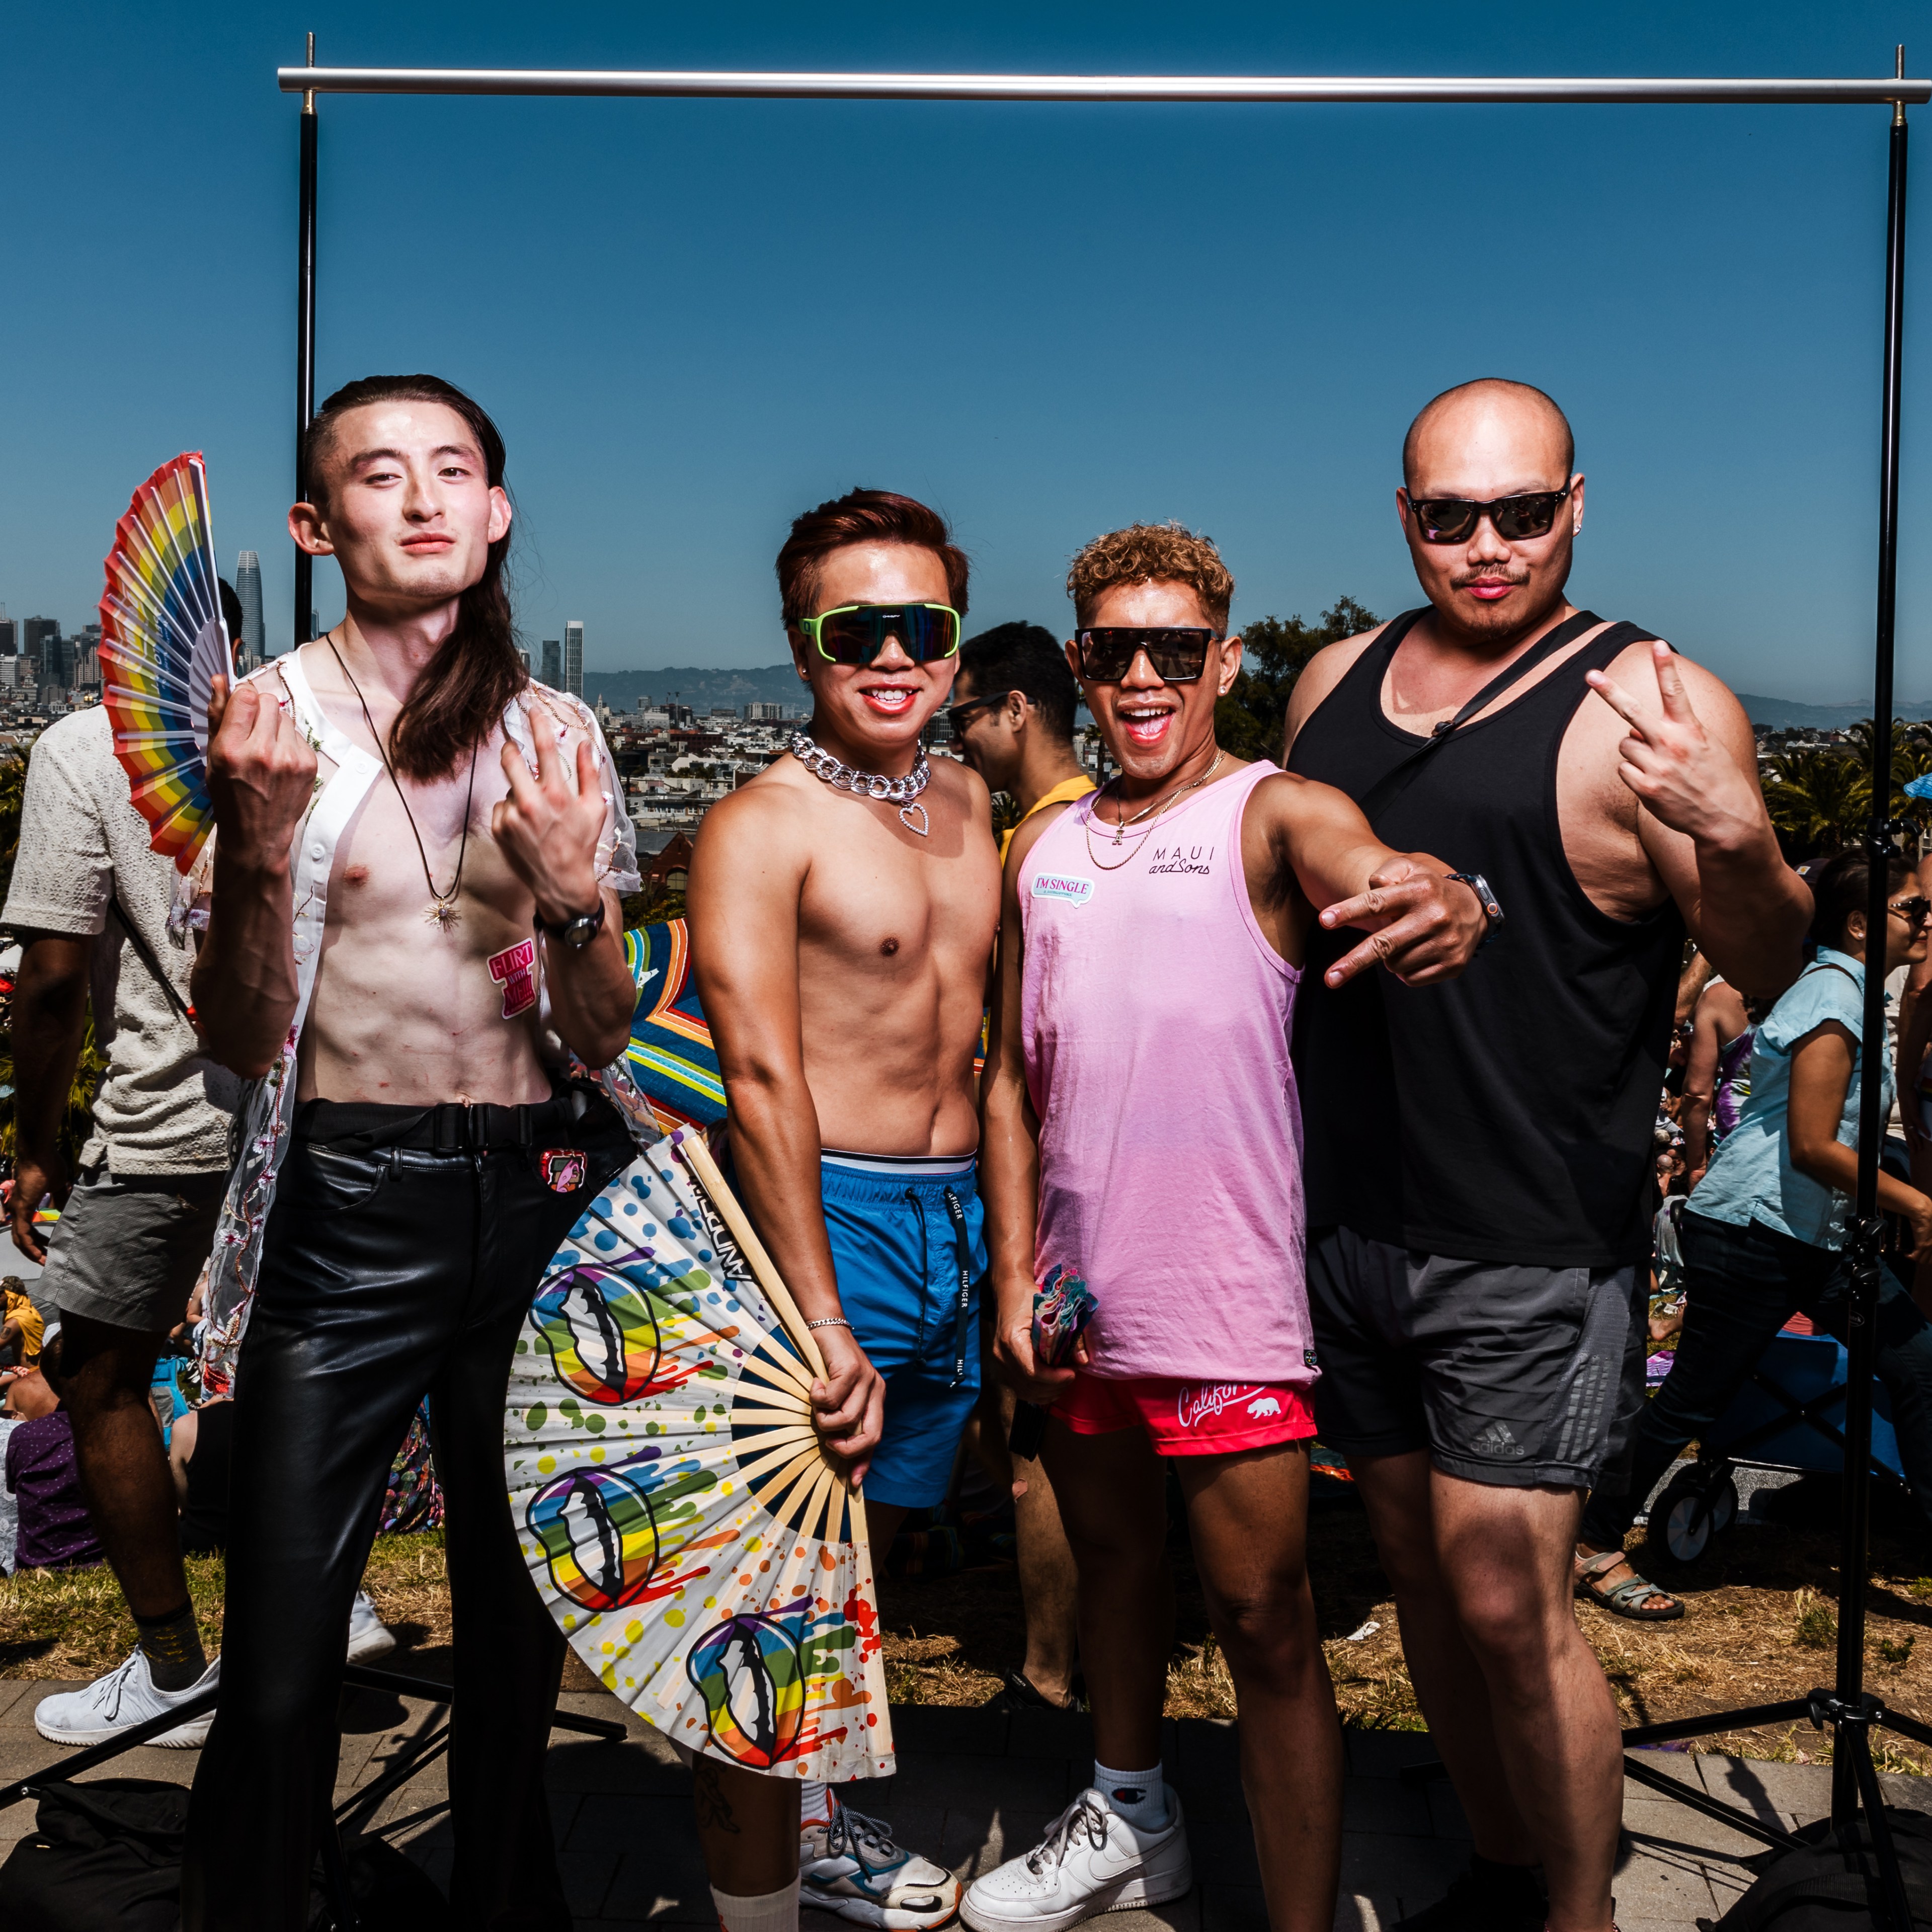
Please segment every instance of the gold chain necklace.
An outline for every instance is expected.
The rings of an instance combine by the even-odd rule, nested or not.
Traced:
[[[1214,760],[1202,776],[1179,788],[1129,818],[1114,822],[1111,848],[1119,848],[1123,843],[1123,835],[1144,819],[1150,819],[1130,851],[1112,865],[1103,864],[1093,849],[1090,826],[1097,811],[1098,796],[1082,824],[1090,862],[1100,870],[1109,872],[1124,868],[1138,854],[1159,815],[1184,794],[1208,783],[1225,758],[1225,752],[1218,748]]]
[[[467,842],[478,746],[472,746],[462,836],[458,866],[449,889],[441,892],[436,887],[421,837],[409,804],[359,687],[339,652],[331,633],[325,639],[357,700],[380,757],[410,826],[432,901],[424,910],[424,920],[446,932],[460,918],[455,903],[459,895]]]

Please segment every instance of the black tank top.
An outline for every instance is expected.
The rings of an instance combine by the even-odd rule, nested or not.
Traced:
[[[1562,845],[1555,781],[1563,734],[1588,691],[1583,675],[1652,634],[1619,622],[1496,712],[1456,730],[1425,758],[1406,765],[1426,740],[1397,728],[1383,713],[1380,690],[1394,648],[1424,610],[1394,619],[1301,727],[1286,768],[1364,800],[1377,836],[1397,850],[1424,851],[1490,880],[1505,922],[1460,979],[1436,987],[1409,988],[1378,969],[1334,992],[1321,975],[1360,934],[1321,933],[1312,943],[1295,1012],[1295,1059],[1304,1121],[1308,1225],[1344,1225],[1366,1237],[1446,1256],[1546,1266],[1616,1267],[1642,1261],[1648,1251],[1654,1180],[1653,1139],[1684,932],[1674,902],[1630,922],[1595,908],[1576,880]],[[1586,612],[1565,622],[1573,638],[1602,621]]]

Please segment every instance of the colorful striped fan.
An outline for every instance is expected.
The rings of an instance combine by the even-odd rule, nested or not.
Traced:
[[[646,1096],[658,1126],[667,1133],[684,1124],[707,1129],[724,1118],[727,1102],[718,1060],[692,974],[687,922],[679,919],[625,932],[627,958],[639,992],[629,1040],[622,1057],[630,1076]]]
[[[134,494],[105,562],[106,586],[100,608],[104,702],[112,724],[116,755],[130,779],[132,803],[151,828],[151,847],[187,872],[212,825],[206,778],[207,715],[213,677],[234,675],[232,646],[224,620],[212,534],[205,460],[197,452],[183,454],[160,467]]]

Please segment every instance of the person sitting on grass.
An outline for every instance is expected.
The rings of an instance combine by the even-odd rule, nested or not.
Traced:
[[[1721,1416],[1795,1309],[1809,1315],[1817,1331],[1846,1340],[1851,1314],[1852,1274],[1848,1247],[1856,1172],[1868,879],[1867,859],[1855,848],[1838,854],[1811,872],[1818,956],[1758,1027],[1750,1067],[1750,1094],[1683,1210],[1679,1234],[1686,1290],[1684,1319],[1672,1368],[1638,1424],[1628,1487],[1622,1495],[1592,1494],[1576,1543],[1576,1592],[1619,1616],[1647,1621],[1682,1618],[1683,1604],[1637,1575],[1623,1551],[1636,1513],[1682,1450]],[[1932,1523],[1932,1325],[1888,1270],[1880,1288],[1876,1373],[1888,1391],[1902,1466],[1923,1520]],[[1901,859],[1891,862],[1884,969],[1888,974],[1927,956],[1928,899],[1918,892]],[[1878,1204],[1904,1220],[1914,1257],[1932,1256],[1932,1198],[1880,1171]],[[1893,1076],[1889,1042],[1884,1046],[1881,1114],[1891,1108]]]
[[[4,1460],[4,1485],[18,1508],[16,1569],[80,1568],[99,1563],[104,1553],[81,1492],[70,1418],[46,1377],[36,1369],[19,1370],[5,1382],[4,1413],[22,1424],[8,1434]]]

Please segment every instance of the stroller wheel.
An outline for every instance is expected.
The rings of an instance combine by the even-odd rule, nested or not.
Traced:
[[[1705,1480],[1694,1470],[1687,1470],[1674,1479],[1659,1498],[1651,1515],[1651,1535],[1660,1538],[1672,1560],[1686,1564],[1696,1562],[1706,1551],[1714,1533],[1734,1518],[1736,1505],[1736,1489],[1726,1475],[1707,1490]]]

